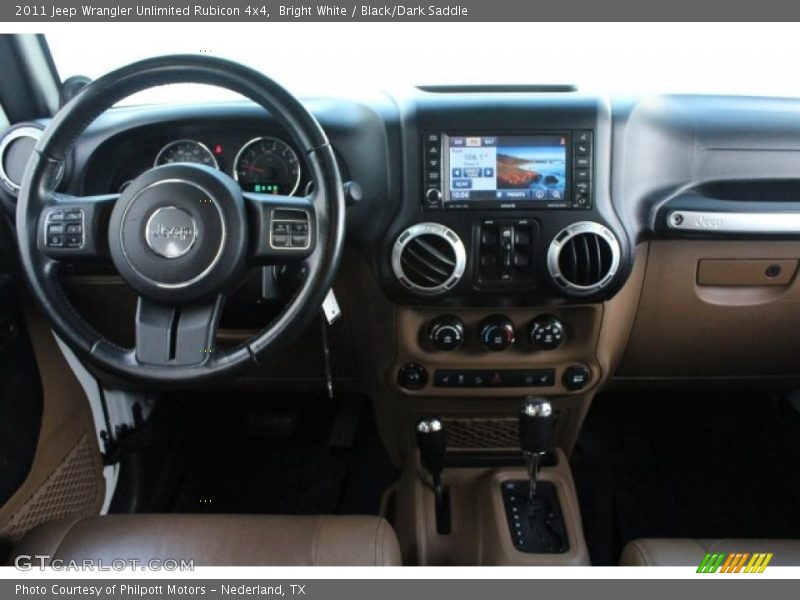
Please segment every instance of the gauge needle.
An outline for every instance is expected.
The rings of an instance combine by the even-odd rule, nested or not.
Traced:
[[[246,169],[247,170],[256,172],[261,173],[265,173],[265,170],[261,169],[258,168],[249,164],[243,163],[242,162],[242,167]]]

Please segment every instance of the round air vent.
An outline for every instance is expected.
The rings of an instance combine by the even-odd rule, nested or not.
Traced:
[[[570,294],[578,296],[589,295],[599,292],[611,282],[619,267],[620,259],[620,245],[615,235],[607,228],[595,222],[584,221],[573,224],[561,230],[550,244],[547,257],[548,270],[555,283]]]
[[[7,131],[0,141],[0,180],[7,189],[14,195],[18,194],[25,168],[37,142],[42,134],[42,129],[36,126],[24,125]]]
[[[392,253],[392,268],[397,278],[403,285],[417,294],[426,295],[435,295],[443,293],[455,286],[462,276],[466,265],[466,254],[464,245],[456,233],[444,225],[429,222],[417,224],[405,230],[396,241]]]

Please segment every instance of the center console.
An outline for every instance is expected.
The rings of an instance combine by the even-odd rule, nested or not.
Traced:
[[[418,100],[415,126],[407,129],[407,200],[387,237],[386,268],[381,274],[381,284],[397,306],[398,353],[390,384],[405,394],[419,396],[461,396],[580,393],[597,382],[602,373],[594,353],[602,319],[601,303],[615,294],[630,272],[631,251],[609,199],[610,133],[603,100],[589,96],[553,93],[484,96],[428,94]]]
[[[633,248],[610,202],[610,119],[604,99],[575,93],[424,94],[415,99],[414,116],[404,130],[404,203],[386,233],[378,280],[392,305],[394,344],[390,367],[384,374],[394,409],[413,421],[435,413],[447,438],[447,456],[436,460],[411,452],[396,494],[398,530],[407,560],[424,564],[588,564],[578,508],[567,458],[595,391],[611,370],[607,336],[624,335],[622,326],[615,327],[615,299],[631,273]],[[519,402],[526,395],[543,399],[552,411],[552,453],[525,453],[529,469],[520,458]],[[437,473],[424,473],[433,463],[441,466]]]

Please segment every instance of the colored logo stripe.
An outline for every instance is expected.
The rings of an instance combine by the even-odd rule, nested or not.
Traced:
[[[700,573],[715,573],[718,569],[726,557],[726,554],[720,553],[709,554],[707,553],[697,570]]]
[[[763,573],[773,556],[773,553],[729,553],[706,553],[696,572],[701,573],[737,573],[741,572],[748,573]]]

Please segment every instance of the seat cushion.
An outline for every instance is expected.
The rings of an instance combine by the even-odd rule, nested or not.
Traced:
[[[80,519],[66,519],[41,525],[27,534],[14,550],[10,559],[22,555],[48,555],[53,559],[71,560],[94,559],[110,564],[114,559],[137,559],[143,562],[153,559],[194,560],[195,566],[320,565],[401,565],[399,546],[394,531],[384,519],[373,516],[315,516],[139,514],[102,516]]]
[[[773,553],[769,564],[773,566],[800,566],[800,540],[772,539],[713,539],[703,540],[678,538],[676,539],[640,539],[629,542],[625,547],[620,558],[620,566],[699,566],[707,553]]]

